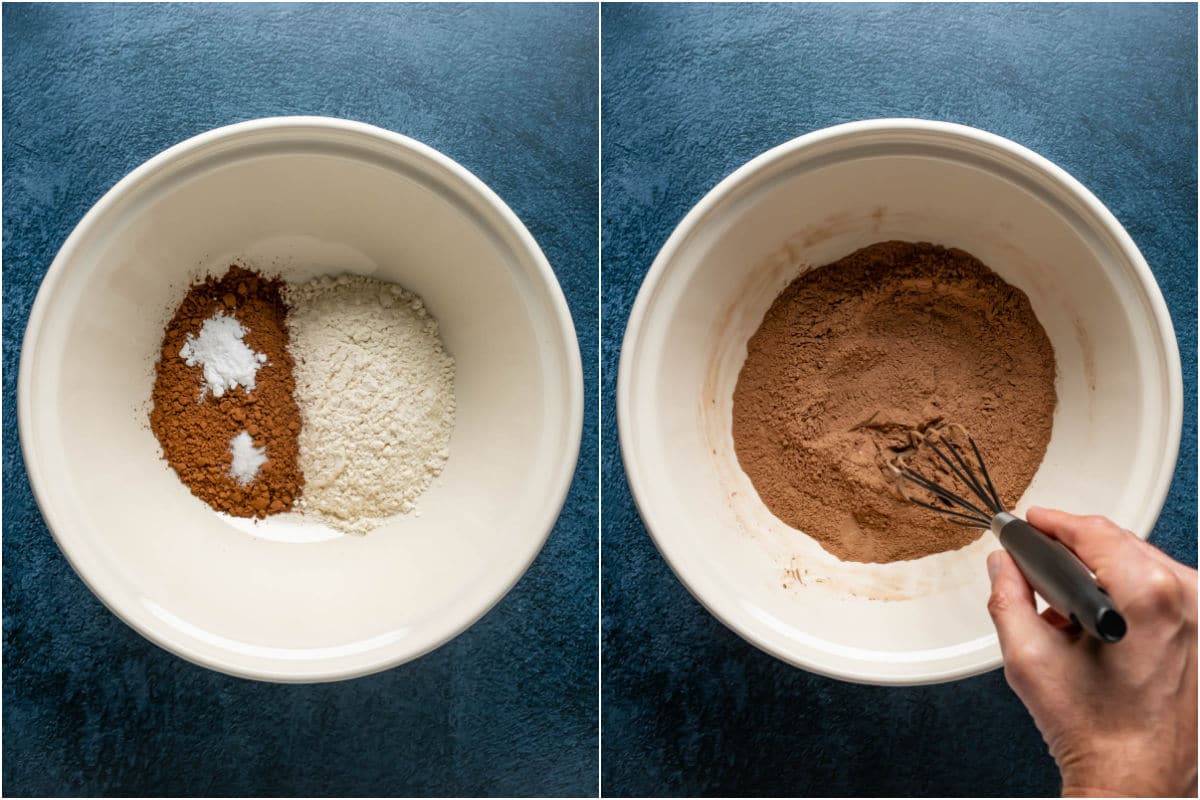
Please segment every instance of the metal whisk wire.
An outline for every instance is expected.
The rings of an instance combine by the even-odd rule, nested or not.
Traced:
[[[1006,510],[991,480],[979,449],[971,436],[960,426],[954,426],[961,429],[975,458],[975,467],[969,464],[958,447],[944,435],[944,429],[935,429],[925,433],[921,445],[929,448],[970,491],[976,502],[970,500],[925,477],[904,463],[893,467],[899,477],[927,491],[952,507],[947,507],[905,495],[913,503],[938,513],[954,524],[970,527],[989,528],[993,517]]]
[[[1064,618],[1072,621],[1102,642],[1117,642],[1125,635],[1128,625],[1087,566],[1064,545],[1006,510],[994,486],[978,447],[964,427],[953,423],[925,431],[917,443],[916,452],[927,447],[953,477],[967,487],[969,499],[924,476],[907,464],[914,451],[896,457],[889,465],[897,478],[897,488],[909,501],[939,514],[954,524],[991,530],[1014,561],[1032,588]],[[965,449],[946,436],[947,429],[956,430],[967,441],[975,463],[963,454]],[[934,503],[912,496],[903,489],[906,482],[930,493]]]

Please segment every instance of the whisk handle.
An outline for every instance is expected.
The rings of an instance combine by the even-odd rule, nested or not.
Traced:
[[[992,521],[992,530],[1016,563],[1031,586],[1051,607],[1101,641],[1117,642],[1125,635],[1126,627],[1124,619],[1114,606],[1113,601],[1088,569],[1071,550],[1055,539],[1045,534],[1014,515],[1002,511]]]

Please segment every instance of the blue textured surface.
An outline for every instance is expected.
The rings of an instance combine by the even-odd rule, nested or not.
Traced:
[[[3,10],[4,634],[3,790],[6,795],[51,794],[383,795],[402,794],[595,794],[597,781],[596,399],[597,13],[596,6],[5,6]],[[348,117],[418,138],[460,162],[491,186],[529,227],[554,267],[573,312],[585,366],[587,407],[580,464],[564,511],[544,551],[516,588],[473,628],[433,654],[379,675],[329,686],[279,686],[229,678],[188,664],[145,641],[106,611],[75,576],[51,539],[30,494],[18,448],[14,401],[19,350],[30,305],[53,254],[90,205],[126,172],[167,146],[214,127],[256,117],[301,113]]]
[[[689,208],[731,170],[776,144],[832,124],[871,117],[912,116],[966,123],[1014,139],[1061,165],[1088,186],[1120,219],[1146,256],[1170,306],[1182,355],[1186,401],[1182,449],[1173,487],[1152,541],[1193,566],[1196,562],[1196,6],[797,5],[780,6],[605,6],[602,11],[603,247],[603,733],[602,784],[605,794],[855,795],[1044,795],[1058,791],[1058,777],[1034,726],[998,672],[948,685],[906,689],[855,686],[808,675],[757,651],[707,614],[674,577],[644,531],[626,487],[617,444],[613,404],[618,356],[626,318],[643,276],[657,251]]]

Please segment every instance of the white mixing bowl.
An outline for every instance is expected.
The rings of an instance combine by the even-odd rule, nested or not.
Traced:
[[[670,237],[649,271],[632,311],[621,355],[617,403],[621,446],[631,489],[647,528],[677,575],[708,610],[754,645],[794,665],[839,679],[882,684],[928,683],[962,678],[1000,665],[999,646],[985,608],[989,588],[983,560],[998,544],[991,534],[958,551],[890,565],[843,563],[768,512],[737,462],[731,435],[732,394],[749,339],[777,294],[803,270],[836,260],[863,246],[887,239],[927,241],[966,249],[1027,294],[1056,351],[1058,404],[1046,457],[1018,508],[1036,504],[1106,515],[1146,537],[1157,519],[1173,473],[1181,433],[1182,389],[1179,355],[1168,311],[1148,266],[1120,224],[1091,193],[1057,166],[1008,140],[963,126],[915,120],[877,120],[842,125],[808,134],[761,155],[726,178],[694,207]]]
[[[582,420],[582,377],[578,346],[567,305],[549,265],[525,227],[495,194],[464,168],[422,144],[379,128],[340,120],[298,117],[259,120],[214,130],[172,147],[127,175],[90,210],[62,247],[44,280],[30,316],[21,359],[18,400],[21,439],[30,481],[48,525],[76,572],[108,607],[147,638],[196,663],[240,676],[279,681],[330,681],[383,669],[428,652],[471,625],[511,588],[539,552],[563,504],[578,454]],[[221,517],[188,492],[162,458],[146,414],[163,328],[191,282],[207,273],[221,273],[235,259],[290,279],[350,271],[400,283],[424,298],[456,363],[457,417],[445,473],[418,501],[419,516],[407,516],[364,537],[329,535],[329,530],[269,520],[257,526]]]

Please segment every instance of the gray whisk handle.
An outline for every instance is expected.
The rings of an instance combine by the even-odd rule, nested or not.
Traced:
[[[1012,514],[1003,511],[992,520],[991,528],[1032,587],[1051,607],[1101,641],[1117,643],[1126,633],[1126,623],[1108,595],[1085,565],[1065,546]]]

